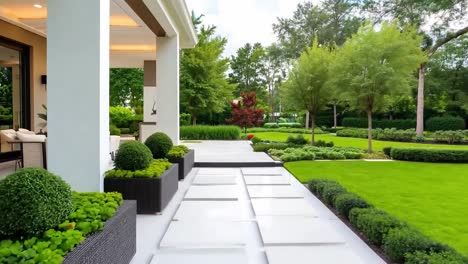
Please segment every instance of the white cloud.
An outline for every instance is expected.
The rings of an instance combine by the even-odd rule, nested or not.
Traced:
[[[225,53],[225,56],[233,55],[243,45],[248,42],[252,43],[259,42],[263,45],[268,45],[276,40],[272,27],[272,24],[276,22],[278,17],[291,17],[298,3],[304,2],[304,0],[186,0],[188,6],[190,10],[194,10],[197,15],[204,14],[205,16],[203,20],[204,24],[211,24],[217,26],[217,34],[228,38],[228,42]]]

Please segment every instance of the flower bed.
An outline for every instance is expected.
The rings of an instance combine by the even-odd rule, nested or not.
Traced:
[[[173,163],[177,163],[178,165],[179,176],[179,180],[183,180],[190,172],[194,165],[195,161],[195,151],[189,149],[185,146],[181,145],[179,146],[174,146],[169,152],[167,156],[168,156],[168,160]]]
[[[468,259],[463,256],[447,245],[435,241],[423,234],[417,229],[385,212],[375,208],[357,195],[348,191],[337,182],[326,179],[314,179],[309,182],[308,186],[311,192],[346,219],[367,239],[369,243],[382,249],[385,254],[392,263],[418,264],[423,263],[449,263],[458,264],[468,263]]]

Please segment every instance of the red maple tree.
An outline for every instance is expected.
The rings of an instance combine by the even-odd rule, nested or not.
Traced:
[[[242,99],[237,102],[230,102],[231,107],[231,111],[232,117],[226,120],[226,122],[237,125],[244,129],[245,133],[248,127],[259,126],[262,124],[263,120],[264,110],[256,108],[257,101],[256,100],[256,93],[254,90],[253,92],[247,93],[241,92]]]

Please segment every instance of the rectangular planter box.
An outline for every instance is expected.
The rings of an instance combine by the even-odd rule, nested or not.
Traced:
[[[98,263],[103,264],[130,263],[136,252],[136,201],[125,201],[118,209],[115,215],[106,222],[103,230],[90,236],[73,250],[65,256],[63,264],[91,264]]]
[[[179,180],[183,180],[190,172],[194,166],[195,160],[195,152],[194,150],[190,150],[187,154],[183,155],[185,156],[180,158],[174,159],[170,159],[170,162],[179,164]]]
[[[118,192],[122,194],[124,199],[133,200],[137,200],[137,214],[154,214],[163,211],[178,189],[178,164],[174,164],[158,178],[104,178],[104,192]]]

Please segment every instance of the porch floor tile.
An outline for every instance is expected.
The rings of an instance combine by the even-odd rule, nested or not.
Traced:
[[[266,247],[266,252],[269,264],[283,264],[287,263],[302,264],[337,264],[341,263],[352,264],[360,264],[364,263],[357,255],[352,252],[349,247],[341,245],[334,245],[330,246],[292,246],[288,247],[284,246],[274,247]]]
[[[192,264],[196,263],[205,264],[233,264],[248,263],[246,253],[244,248],[238,248],[232,249],[226,248],[228,249],[164,249],[160,251],[158,255],[153,258],[151,264]]]
[[[192,184],[197,185],[234,185],[238,184],[240,177],[241,176],[235,175],[197,175],[194,180]]]
[[[251,198],[303,198],[304,196],[300,193],[296,191],[293,187],[289,186],[262,185],[250,185],[248,186],[247,186],[249,194]]]
[[[184,200],[237,200],[239,197],[239,187],[235,185],[215,186],[202,186],[192,185],[189,189],[184,198]]]
[[[286,176],[281,176],[273,175],[275,176],[268,175],[270,176],[245,176],[244,179],[247,185],[290,185],[291,181],[290,177]]]
[[[304,199],[274,199],[266,198],[264,199],[252,199],[252,204],[254,211],[257,216],[301,216],[318,217],[318,214],[314,208]]]
[[[216,220],[239,221],[248,219],[245,212],[241,211],[240,201],[183,201],[177,211],[173,219],[181,221],[193,221]]]

